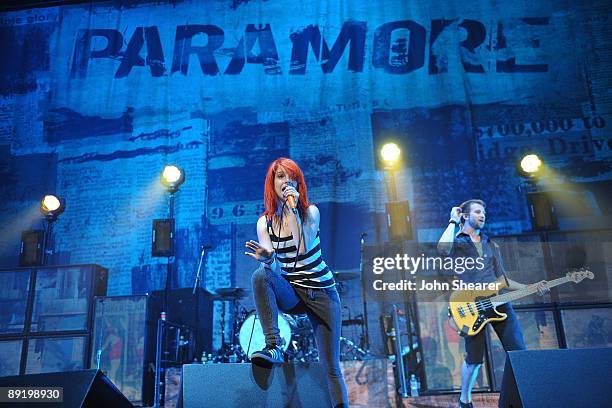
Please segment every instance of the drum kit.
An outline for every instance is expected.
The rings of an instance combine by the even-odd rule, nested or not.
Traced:
[[[259,318],[255,310],[249,311],[238,304],[240,300],[246,298],[249,294],[246,289],[237,287],[218,288],[212,296],[212,300],[224,302],[230,302],[231,315],[236,316],[228,340],[226,332],[226,306],[222,307],[221,320],[221,347],[214,353],[206,358],[208,362],[219,363],[234,363],[247,362],[253,353],[265,348],[265,338]],[[291,361],[310,362],[318,361],[318,355],[311,324],[306,315],[291,315],[283,313],[278,313],[278,326],[282,342],[281,347]],[[345,337],[341,337],[341,359],[361,359],[367,354],[363,349]],[[360,276],[357,272],[339,272],[334,274],[335,280],[339,282],[356,279]],[[363,324],[363,319],[352,319],[342,324],[354,323]]]
[[[221,314],[221,334],[222,346],[207,358],[207,362],[220,363],[232,362],[236,363],[249,361],[251,355],[265,347],[265,338],[259,318],[255,310],[249,311],[239,306],[239,300],[248,296],[248,292],[243,288],[235,287],[231,288],[218,288],[212,296],[212,300],[226,302],[230,302],[230,308],[236,317],[228,341],[225,328],[226,320],[225,306]],[[312,361],[317,361],[318,357],[310,323],[306,315],[291,315],[283,313],[278,313],[278,325],[282,342],[281,347],[290,359],[303,362]]]

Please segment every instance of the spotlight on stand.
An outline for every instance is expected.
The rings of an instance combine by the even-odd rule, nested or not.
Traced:
[[[519,173],[524,177],[533,178],[538,176],[541,174],[544,167],[544,163],[537,154],[530,153],[522,157],[519,163]]]
[[[538,154],[530,153],[523,156],[518,163],[518,172],[524,179],[524,184],[527,194],[527,200],[528,210],[532,225],[533,231],[541,231],[554,230],[558,229],[558,224],[555,206],[551,196],[547,191],[538,191],[538,181],[545,168],[544,163]]]
[[[168,192],[168,205],[169,215],[167,219],[161,219],[153,220],[153,229],[152,252],[152,257],[167,257],[167,263],[166,278],[163,302],[157,325],[157,345],[155,357],[155,372],[154,407],[160,406],[161,394],[159,384],[162,384],[161,379],[163,369],[162,360],[162,354],[167,353],[162,348],[162,338],[168,336],[166,321],[169,318],[166,312],[168,310],[169,298],[171,290],[171,279],[174,269],[175,243],[175,233],[174,204],[175,194],[178,190],[185,180],[185,174],[183,170],[177,166],[173,165],[166,165],[161,174],[161,182]]]
[[[385,165],[385,167],[390,168],[396,165],[401,155],[401,150],[396,143],[391,142],[383,145],[380,151],[381,157]]]
[[[166,165],[161,174],[161,182],[166,188],[170,193],[175,193],[184,182],[185,180],[185,175],[184,171],[180,168],[176,166],[172,165]]]
[[[40,212],[44,215],[46,223],[45,224],[44,235],[42,247],[42,265],[47,265],[51,259],[51,255],[53,255],[55,247],[53,231],[53,225],[57,218],[65,211],[65,199],[50,194],[43,197],[40,202]]]
[[[386,210],[389,241],[395,241],[394,246],[400,245],[405,253],[405,245],[406,241],[412,240],[412,231],[408,201],[399,201],[395,173],[400,168],[402,151],[396,143],[386,142],[380,150],[380,157],[383,164],[387,181],[387,195]],[[404,360],[401,336],[397,335],[395,342],[396,357],[395,355],[397,377],[400,384],[400,394],[405,398],[408,394],[406,375],[406,364],[410,367],[416,366],[418,357],[417,353],[410,353],[408,360]],[[411,348],[414,343],[412,335],[414,323],[409,316],[414,316],[412,311],[415,306],[415,299],[407,297],[401,309],[409,311],[404,319],[406,331],[409,337],[408,342]],[[393,304],[393,327],[396,333],[400,332],[399,314],[400,306]],[[365,306],[363,316],[367,315]],[[365,293],[365,287],[362,287],[363,293]],[[366,304],[364,295],[364,305]]]
[[[40,210],[41,212],[49,222],[55,221],[60,214],[65,210],[65,200],[54,195],[45,195],[40,202]]]
[[[174,214],[174,195],[185,180],[185,174],[183,170],[177,166],[173,165],[166,165],[161,173],[160,179],[162,184],[166,189],[169,194],[169,217],[166,219],[159,219],[153,220],[153,229],[152,252],[152,257],[170,257],[174,256],[174,229],[175,225]]]
[[[385,174],[387,181],[387,198],[386,209],[389,237],[391,241],[401,242],[412,239],[412,230],[411,226],[409,205],[408,201],[398,201],[398,197],[395,174],[399,167],[402,152],[399,146],[393,142],[389,142],[384,144],[380,150],[380,156],[384,165]]]

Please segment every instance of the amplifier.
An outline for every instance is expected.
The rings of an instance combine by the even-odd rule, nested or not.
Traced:
[[[66,266],[53,266],[30,268],[0,269],[0,335],[10,335],[54,333],[81,331],[86,332],[90,330],[90,318],[94,296],[104,296],[107,290],[108,270],[97,265],[70,265]]]
[[[135,295],[133,296],[98,297],[95,300],[93,330],[91,340],[91,350],[90,367],[102,370],[107,376],[133,404],[151,405],[153,401],[155,366],[156,317],[153,312],[153,305],[154,299],[148,295]]]
[[[53,372],[69,371],[86,368],[89,361],[89,350],[92,321],[94,296],[106,295],[108,270],[95,264],[85,265],[47,266],[43,267],[0,269],[0,375],[20,375]]]
[[[191,328],[194,332],[195,346],[192,350],[193,354],[189,359],[200,358],[204,350],[207,352],[212,352],[213,302],[202,288],[198,288],[197,292],[197,297],[192,292],[194,288],[179,288],[171,290],[168,301],[169,304],[166,311],[168,321],[173,323]],[[156,298],[155,306],[156,308],[155,313],[158,317],[164,300],[165,292],[162,290],[152,292],[152,296]]]

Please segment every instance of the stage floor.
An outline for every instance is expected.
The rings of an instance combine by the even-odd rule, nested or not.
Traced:
[[[413,398],[409,397],[403,401],[403,408],[455,408],[458,406],[457,402],[459,397],[458,394],[448,394],[450,395],[427,396],[422,396]],[[473,395],[473,400],[474,406],[481,408],[497,408],[498,406],[499,393],[479,393]]]
[[[448,395],[427,396],[413,397],[409,397],[403,400],[401,405],[397,404],[392,408],[457,408],[458,394],[450,394]],[[473,402],[476,407],[481,408],[497,408],[498,406],[499,393],[479,393],[473,395]],[[378,408],[378,407],[371,405],[365,405],[358,403],[356,404],[351,404],[351,408]],[[175,407],[174,402],[165,405],[166,408]],[[387,404],[386,406],[381,406],[380,408],[390,408]]]

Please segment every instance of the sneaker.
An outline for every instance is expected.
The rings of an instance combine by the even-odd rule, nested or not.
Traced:
[[[467,403],[463,403],[459,398],[459,408],[474,408],[472,402]]]
[[[275,364],[281,364],[285,363],[284,351],[277,346],[266,346],[263,350],[255,352],[251,355],[251,360],[253,363],[264,362]]]

